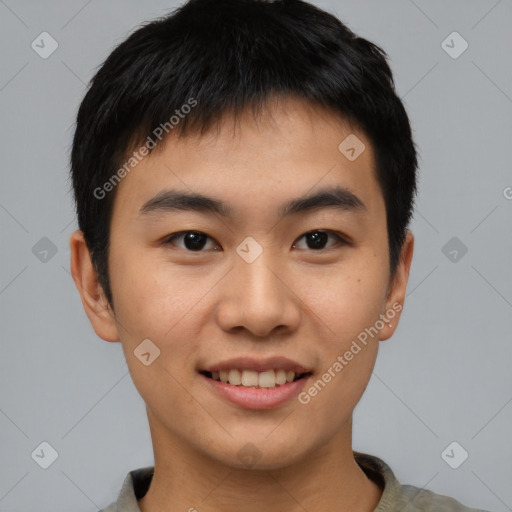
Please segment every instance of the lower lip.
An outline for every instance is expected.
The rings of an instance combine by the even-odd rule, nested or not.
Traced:
[[[230,402],[240,407],[250,409],[270,409],[278,407],[284,404],[300,393],[301,390],[311,375],[302,378],[296,381],[291,382],[272,388],[256,388],[236,386],[209,378],[202,374],[200,375],[214,391]]]

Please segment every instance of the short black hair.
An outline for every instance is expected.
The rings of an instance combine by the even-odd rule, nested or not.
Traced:
[[[357,126],[371,140],[375,156],[377,177],[386,205],[390,270],[392,277],[397,267],[411,216],[416,192],[417,155],[407,114],[396,92],[386,53],[373,43],[356,35],[336,17],[306,2],[299,0],[190,0],[164,17],[145,23],[114,49],[97,71],[79,108],[71,152],[71,175],[79,227],[82,231],[101,285],[110,306],[114,307],[109,278],[108,263],[110,226],[116,190],[112,178],[121,178],[129,169],[124,165],[124,174],[120,169],[134,148],[154,139],[155,127],[164,127],[165,132],[183,136],[191,132],[203,134],[226,114],[238,115],[249,106],[258,111],[273,97],[295,97],[329,110]],[[181,111],[189,112],[176,123],[169,120]]]

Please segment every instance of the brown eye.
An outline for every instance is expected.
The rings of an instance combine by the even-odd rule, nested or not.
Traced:
[[[331,231],[325,230],[315,230],[304,234],[299,239],[299,240],[303,238],[305,239],[307,245],[306,249],[317,251],[331,248],[333,245],[326,247],[325,246],[330,236],[333,237],[338,244],[345,244],[345,242],[340,236],[335,233]],[[296,247],[296,242],[293,246]]]
[[[186,231],[178,233],[172,235],[165,240],[165,244],[178,245],[174,242],[181,239],[183,240],[183,248],[189,251],[200,252],[204,249],[207,244],[207,240],[209,239],[213,241],[209,236],[201,232],[197,231]],[[217,247],[214,244],[213,248]]]

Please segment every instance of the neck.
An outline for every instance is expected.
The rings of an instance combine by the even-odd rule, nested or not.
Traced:
[[[363,512],[372,512],[377,506],[383,491],[377,484],[369,479],[355,461],[351,445],[352,420],[333,438],[299,461],[278,469],[267,470],[243,469],[226,465],[194,450],[180,439],[170,438],[169,432],[155,423],[154,417],[150,424],[155,456],[155,466],[154,475],[148,492],[138,503],[142,512],[173,512],[177,511],[226,512],[260,512],[264,510],[270,512],[286,510],[290,512],[345,512],[356,510]]]

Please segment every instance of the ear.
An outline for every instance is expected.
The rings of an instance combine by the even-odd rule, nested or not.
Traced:
[[[84,309],[91,323],[94,330],[98,336],[106,341],[120,341],[116,323],[112,310],[109,306],[95,270],[92,263],[89,250],[86,244],[82,231],[78,230],[71,235],[70,240],[71,259],[70,263],[72,276],[81,298]]]
[[[385,324],[379,335],[379,340],[385,340],[391,337],[397,328],[404,304],[411,263],[414,249],[414,237],[411,231],[407,231],[406,238],[402,247],[399,263],[397,267],[395,275],[389,287],[389,291],[385,303],[385,309],[382,313]]]

